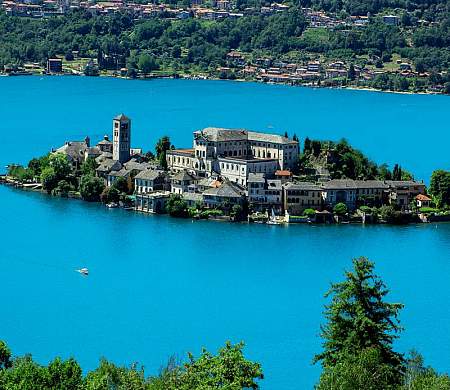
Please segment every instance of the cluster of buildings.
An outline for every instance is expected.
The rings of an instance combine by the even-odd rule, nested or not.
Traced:
[[[326,64],[319,61],[310,61],[302,64],[294,63],[289,63],[279,60],[274,60],[267,58],[259,58],[255,60],[247,60],[243,54],[237,51],[233,51],[227,54],[227,63],[228,67],[223,67],[216,69],[219,71],[237,71],[238,76],[255,78],[261,81],[279,83],[293,83],[312,82],[321,79],[332,79],[341,77],[346,78],[348,75],[350,66],[342,61],[331,62]],[[375,76],[370,70],[354,66],[354,77],[370,79]]]
[[[97,163],[96,175],[104,180],[106,186],[112,186],[119,178],[123,178],[134,197],[136,210],[154,213],[163,213],[170,194],[178,194],[191,206],[200,204],[207,208],[220,208],[228,211],[234,205],[248,204],[253,212],[273,211],[279,215],[302,215],[306,209],[313,209],[320,213],[331,209],[338,203],[345,203],[350,211],[361,205],[379,206],[383,204],[395,204],[406,210],[415,199],[421,205],[426,204],[425,185],[415,181],[343,180],[330,180],[320,183],[300,182],[293,175],[299,155],[299,142],[284,136],[255,132],[243,129],[207,128],[193,132],[193,147],[188,149],[171,149],[166,151],[167,168],[163,169],[158,163],[145,157],[140,149],[131,147],[131,120],[122,114],[113,119],[113,136],[111,141],[107,135],[96,146],[91,146],[89,137],[82,141],[67,142],[53,152],[65,153],[74,167],[78,167],[88,158],[93,158]]]
[[[268,58],[262,58],[252,59],[241,52],[237,51],[232,51],[227,54],[227,66],[218,68],[217,72],[234,72],[238,77],[247,78],[252,78],[266,82],[295,84],[304,83],[312,83],[321,80],[328,80],[348,78],[351,65],[343,61],[323,62],[317,61],[311,61],[303,63],[290,63],[280,60]],[[418,77],[428,77],[429,73],[421,73],[414,71],[412,64],[398,60],[397,65],[398,69],[388,71],[380,69],[375,69],[353,65],[353,72],[352,79],[368,80],[372,80],[377,76],[387,72],[390,73],[395,73],[407,78]]]
[[[287,5],[276,3],[256,9],[257,8],[249,8],[241,12],[235,9],[235,2],[228,0],[214,0],[206,5],[204,0],[193,0],[190,7],[180,8],[166,4],[158,4],[154,2],[143,3],[123,0],[94,1],[54,0],[3,0],[2,7],[8,15],[39,18],[62,15],[72,9],[85,9],[93,15],[109,15],[121,12],[128,12],[136,19],[157,17],[186,19],[191,17],[211,20],[227,18],[236,18],[241,17],[245,14],[258,14],[269,15],[274,13],[283,11],[289,7]]]

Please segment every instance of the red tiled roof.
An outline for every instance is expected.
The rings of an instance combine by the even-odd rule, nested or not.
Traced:
[[[277,170],[275,173],[276,176],[290,176],[293,174],[288,170]]]
[[[421,194],[420,194],[416,196],[416,200],[423,201],[431,201],[432,199],[425,195]]]

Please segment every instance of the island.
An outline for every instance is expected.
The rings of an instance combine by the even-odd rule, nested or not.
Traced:
[[[124,113],[113,118],[111,140],[108,134],[94,146],[88,135],[84,140],[68,141],[41,158],[33,158],[26,167],[11,163],[6,174],[0,178],[2,182],[26,189],[43,191],[56,196],[79,198],[88,201],[100,201],[110,208],[120,207],[144,213],[167,213],[174,217],[267,223],[273,225],[292,223],[385,223],[396,224],[450,221],[450,172],[443,170],[433,171],[429,188],[397,164],[390,170],[386,164],[378,166],[344,140],[337,142],[312,140],[305,136],[302,151],[298,135],[270,134],[242,129],[210,128],[194,131],[192,148],[175,148],[168,136],[162,137],[155,146],[155,153],[132,146],[132,121]]]

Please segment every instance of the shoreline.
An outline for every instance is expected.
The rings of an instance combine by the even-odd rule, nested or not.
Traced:
[[[87,76],[83,74],[42,74],[36,73],[12,75],[8,74],[0,73],[0,77],[68,77],[85,77],[96,78],[94,77],[128,80],[146,81],[155,79],[158,80],[168,79],[177,80],[215,81],[229,82],[252,83],[278,86],[293,87],[316,89],[345,90],[356,91],[373,92],[390,94],[413,95],[450,96],[444,93],[429,91],[414,92],[412,91],[403,91],[385,90],[362,86],[349,85],[347,86],[327,86],[308,84],[295,84],[283,82],[267,82],[255,79],[248,80],[239,78],[233,79],[222,79],[218,77],[203,75],[194,75],[190,76],[184,75],[179,75],[179,77],[171,76],[155,75],[132,78],[126,76],[122,76],[109,74],[100,74],[97,76]]]
[[[358,225],[364,227],[368,225],[373,226],[381,225],[388,226],[419,226],[434,223],[450,223],[450,215],[442,216],[433,216],[439,220],[424,220],[419,217],[419,213],[408,213],[415,215],[419,220],[396,224],[383,221],[379,221],[366,223],[361,221],[351,220],[350,215],[348,217],[349,220],[342,221],[334,219],[333,213],[333,222],[318,222],[310,220],[309,218],[303,217],[301,222],[289,222],[285,220],[281,220],[275,225],[262,220],[250,220],[250,214],[246,220],[235,220],[232,216],[225,215],[218,217],[208,216],[207,218],[193,217],[176,217],[172,216],[167,213],[156,213],[146,212],[139,210],[134,207],[129,207],[119,206],[115,207],[124,211],[132,211],[136,214],[151,216],[163,216],[180,220],[203,221],[226,222],[235,224],[260,225],[284,227],[292,225],[325,226],[345,226],[349,225],[353,226]],[[48,193],[41,188],[33,188],[33,185],[25,186],[9,178],[5,175],[0,175],[0,185],[4,185],[21,191],[41,194],[49,198],[55,198],[71,200],[76,200],[96,205],[108,209],[107,204],[98,201],[90,202],[82,199],[80,195],[75,196],[70,194],[66,197],[58,195],[53,195]]]

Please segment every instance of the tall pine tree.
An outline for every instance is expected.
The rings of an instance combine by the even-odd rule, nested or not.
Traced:
[[[392,382],[400,383],[404,366],[403,356],[393,350],[393,343],[402,329],[399,323],[398,314],[403,305],[398,303],[389,303],[384,300],[388,292],[384,283],[374,272],[374,264],[366,258],[362,257],[353,260],[354,270],[345,272],[346,279],[342,282],[333,284],[325,296],[331,298],[331,303],[326,306],[325,314],[327,321],[326,325],[322,327],[323,352],[315,356],[314,361],[321,362],[325,370],[338,366],[345,362],[351,361],[353,356],[356,360],[369,350],[375,350],[378,364],[383,366],[383,370],[389,369]]]

